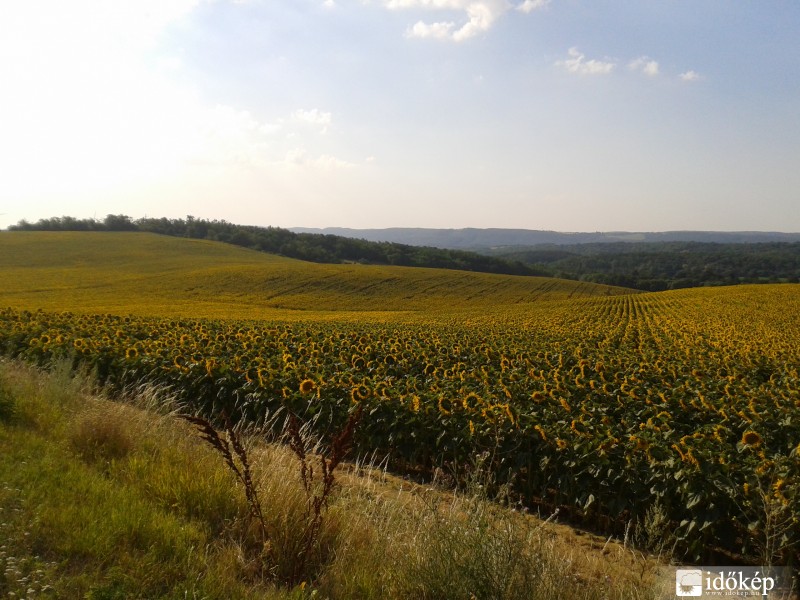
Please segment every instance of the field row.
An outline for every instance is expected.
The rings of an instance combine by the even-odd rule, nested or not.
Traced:
[[[800,365],[797,285],[594,298],[437,317],[413,323],[394,321],[367,324],[316,320],[290,323],[150,318],[0,310],[0,350],[44,365],[61,355],[93,367],[102,381],[117,386],[145,380],[169,386],[181,399],[205,411],[260,422],[288,409],[315,422],[321,434],[335,428],[356,405],[366,406],[357,441],[361,452],[388,456],[394,466],[430,472],[438,468],[462,478],[478,453],[486,452],[497,481],[508,482],[526,503],[563,508],[593,525],[612,529],[658,511],[670,518],[680,551],[698,560],[719,549],[762,558],[785,558],[800,541],[798,493],[800,489]]]

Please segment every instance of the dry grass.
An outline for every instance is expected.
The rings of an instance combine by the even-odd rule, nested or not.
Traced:
[[[466,495],[410,483],[368,465],[342,465],[334,472],[337,484],[328,486],[310,551],[307,540],[315,500],[326,486],[321,478],[302,478],[302,462],[290,448],[243,435],[240,441],[250,463],[253,489],[257,490],[273,558],[264,568],[263,540],[252,518],[242,480],[236,478],[212,448],[200,440],[189,424],[176,419],[167,399],[154,390],[140,389],[135,403],[122,403],[86,394],[87,387],[60,374],[43,375],[18,365],[0,363],[0,384],[26,419],[0,424],[0,514],[6,543],[1,556],[11,575],[0,579],[0,594],[26,592],[22,585],[35,580],[38,591],[47,587],[58,597],[238,598],[416,598],[524,598],[653,599],[654,562],[617,543],[606,541],[493,504],[476,486]],[[311,440],[306,439],[306,467],[320,464]],[[291,570],[301,552],[309,552],[302,574]],[[52,408],[32,419],[31,413],[48,405]]]
[[[117,418],[110,418],[106,407],[93,407],[84,414],[77,418],[70,436],[71,445],[83,458],[91,462],[102,461],[109,462],[122,459],[130,453],[134,446],[130,430],[122,420]]]

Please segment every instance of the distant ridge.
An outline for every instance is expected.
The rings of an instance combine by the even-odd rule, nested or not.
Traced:
[[[388,242],[419,246],[429,246],[448,249],[472,249],[529,246],[546,244],[559,245],[612,242],[682,242],[739,243],[800,242],[800,233],[743,231],[738,232],[690,231],[645,232],[583,232],[573,233],[538,230],[491,228],[438,229],[420,228],[355,229],[351,228],[298,228],[289,228],[296,233],[318,233],[379,242]]]

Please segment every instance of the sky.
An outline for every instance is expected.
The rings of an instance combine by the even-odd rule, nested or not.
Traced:
[[[102,219],[108,214],[149,217],[222,219],[232,223],[287,227],[491,227],[581,231],[800,231],[800,3],[793,0],[757,2],[709,0],[7,0],[0,7],[0,226],[62,215]]]

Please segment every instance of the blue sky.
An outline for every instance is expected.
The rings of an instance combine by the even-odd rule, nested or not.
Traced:
[[[320,227],[513,227],[575,231],[706,229],[800,231],[800,4],[793,2],[538,0],[150,0],[108,2],[99,0],[29,0],[0,6],[0,226],[52,216],[102,217],[110,213],[133,216],[207,217],[245,224]]]

